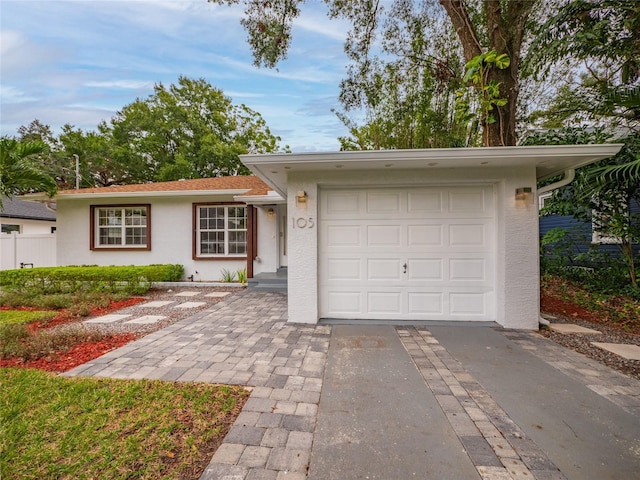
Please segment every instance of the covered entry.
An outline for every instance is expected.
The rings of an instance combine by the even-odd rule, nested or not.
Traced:
[[[407,320],[495,320],[495,213],[494,190],[493,185],[468,185],[377,188],[320,188],[319,195],[319,312],[321,318]]]

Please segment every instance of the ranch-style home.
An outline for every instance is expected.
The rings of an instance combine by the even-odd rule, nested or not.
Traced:
[[[233,271],[247,267],[248,277],[288,267],[288,322],[313,323],[324,320],[420,322],[424,321],[495,322],[507,328],[536,329],[539,321],[538,212],[536,181],[543,178],[560,177],[555,185],[562,185],[573,169],[616,154],[622,145],[553,146],[364,151],[321,153],[245,155],[240,158],[257,176],[229,177],[63,191],[56,194],[58,218],[58,265],[179,263],[185,266],[185,276],[196,281],[219,280],[223,269]]]

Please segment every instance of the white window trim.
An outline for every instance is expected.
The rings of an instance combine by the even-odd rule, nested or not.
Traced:
[[[194,231],[195,239],[195,258],[200,259],[210,259],[233,258],[243,259],[246,258],[248,249],[248,233],[247,224],[248,220],[247,215],[247,206],[243,204],[195,204],[195,227]],[[201,229],[200,225],[201,215],[201,211],[206,208],[224,208],[224,230],[219,230]],[[224,249],[225,253],[202,253],[201,233],[204,231],[224,232]],[[245,249],[244,253],[229,253],[229,232],[245,232]],[[233,229],[229,228],[229,210],[232,208],[240,208],[244,209],[245,229]]]
[[[150,205],[146,204],[139,204],[135,205],[92,205],[92,226],[93,232],[91,250],[151,250],[151,240],[150,217],[151,213]],[[100,243],[100,210],[115,210],[119,209],[123,211],[123,218],[127,217],[124,211],[131,209],[140,209],[145,210],[146,214],[145,219],[145,225],[128,225],[123,221],[120,226],[121,232],[122,244],[104,244]],[[146,231],[145,236],[146,240],[144,244],[126,244],[126,231],[127,227],[132,227],[137,228],[144,227]],[[114,225],[108,228],[116,228]]]

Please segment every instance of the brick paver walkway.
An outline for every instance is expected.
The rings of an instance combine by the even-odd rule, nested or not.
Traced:
[[[253,390],[238,418],[202,476],[203,480],[223,479],[244,480],[304,480],[308,469],[331,331],[331,326],[286,324],[287,294],[256,291],[248,290],[231,296],[211,307],[77,368],[65,374],[130,379],[156,379],[172,381],[191,381],[245,385]],[[489,394],[430,333],[426,327],[397,327],[397,331],[407,351],[437,400],[483,480],[527,478],[561,479],[565,478],[534,442],[527,438]],[[503,331],[511,340],[629,412],[638,415],[640,407],[640,383],[574,352],[559,346],[532,332]]]

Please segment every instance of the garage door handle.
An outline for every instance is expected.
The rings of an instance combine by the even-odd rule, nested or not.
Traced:
[[[404,271],[403,272],[403,273],[407,273],[407,265],[406,262],[403,266]]]

